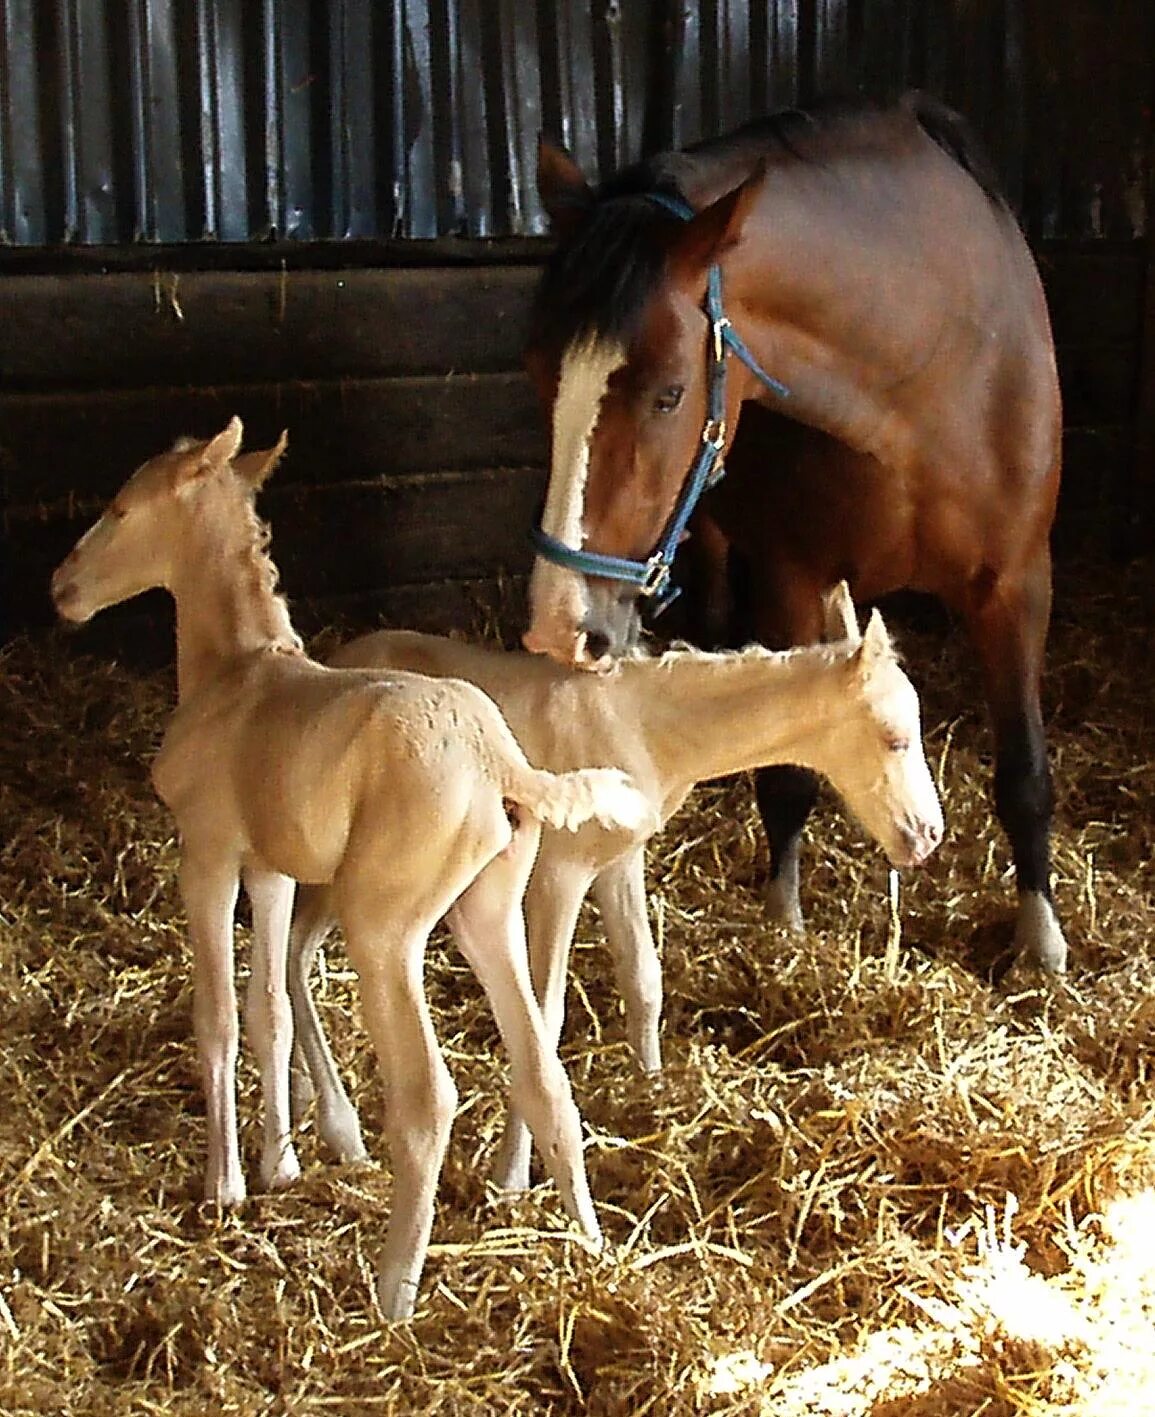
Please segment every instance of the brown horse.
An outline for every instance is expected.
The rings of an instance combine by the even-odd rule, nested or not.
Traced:
[[[1030,250],[961,118],[924,96],[910,94],[895,106],[835,105],[778,115],[688,150],[651,159],[593,190],[564,151],[542,142],[538,184],[559,241],[537,295],[526,361],[552,420],[552,468],[531,587],[532,619],[525,645],[567,663],[602,669],[636,637],[640,603],[668,593],[670,565],[700,494],[692,547],[707,566],[711,547],[731,547],[745,568],[743,603],[699,594],[697,611],[725,611],[729,636],[751,634],[771,645],[812,640],[821,630],[821,590],[844,577],[859,600],[907,587],[934,594],[961,616],[979,656],[996,737],[995,807],[1012,844],[1019,894],[1016,946],[1051,970],[1065,968],[1066,944],[1051,901],[1048,842],[1053,799],[1038,692],[1051,599],[1049,536],[1057,497],[1061,451],[1060,397],[1046,303]],[[761,775],[757,790],[771,848],[770,909],[798,927],[798,845],[816,787],[798,768],[774,768]],[[732,471],[715,489],[724,453]]]

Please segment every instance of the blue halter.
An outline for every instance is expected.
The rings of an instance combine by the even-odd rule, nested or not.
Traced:
[[[709,268],[704,310],[711,328],[707,354],[707,414],[699,448],[673,510],[649,559],[642,561],[608,555],[569,546],[537,526],[530,533],[537,555],[579,573],[621,581],[636,586],[639,597],[654,598],[654,614],[660,614],[680,592],[669,584],[673,561],[689,520],[703,493],[724,476],[723,451],[727,439],[725,387],[726,355],[732,352],[771,390],[785,399],[791,391],[762,367],[723,313],[721,267],[716,263]],[[686,222],[694,216],[693,209],[679,197],[654,191],[646,197]]]

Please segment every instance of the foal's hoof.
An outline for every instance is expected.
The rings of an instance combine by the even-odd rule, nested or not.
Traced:
[[[1045,972],[1058,975],[1066,972],[1068,947],[1051,901],[1040,892],[1023,892],[1020,897],[1014,937],[1017,955],[1021,960],[1034,962]]]
[[[301,1167],[294,1148],[291,1143],[277,1148],[270,1157],[262,1160],[260,1173],[263,1189],[269,1193],[285,1189],[295,1183],[301,1175]]]

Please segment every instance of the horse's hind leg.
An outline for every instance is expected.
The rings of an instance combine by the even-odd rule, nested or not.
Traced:
[[[1039,698],[1039,688],[1051,600],[1049,552],[1045,549],[1017,583],[995,582],[969,610],[969,629],[982,662],[996,743],[995,802],[997,815],[1009,839],[1016,871],[1019,902],[1015,933],[1016,951],[1054,973],[1064,972],[1068,948],[1052,902],[1049,837],[1053,808],[1053,791]]]
[[[344,1087],[309,986],[311,972],[318,950],[334,924],[329,889],[319,886],[299,887],[289,946],[288,983],[294,1026],[291,1096],[293,1119],[298,1122],[315,1096],[318,1134],[341,1163],[361,1161],[366,1155],[357,1111]]]
[[[582,1149],[580,1118],[568,1081],[536,999],[530,975],[522,901],[537,848],[539,829],[525,822],[515,830],[512,843],[489,863],[456,903],[447,920],[460,947],[488,995],[511,1062],[511,1120],[524,1117],[565,1206],[590,1239],[600,1243],[601,1234],[590,1194]]]
[[[455,1111],[457,1094],[434,1034],[423,987],[424,949],[431,921],[414,924],[406,913],[398,910],[395,920],[407,920],[404,928],[381,925],[383,911],[348,908],[342,903],[341,913],[350,957],[358,974],[363,1013],[383,1075],[385,1091],[385,1127],[393,1173],[392,1207],[378,1274],[378,1300],[387,1319],[398,1320],[412,1316],[432,1228],[436,1191]]]

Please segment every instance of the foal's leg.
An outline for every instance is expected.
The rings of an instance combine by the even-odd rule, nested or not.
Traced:
[[[450,912],[449,923],[460,947],[488,995],[511,1061],[511,1114],[525,1119],[565,1206],[590,1239],[600,1244],[601,1234],[589,1190],[583,1154],[580,1117],[556,1049],[556,1039],[549,1038],[530,980],[522,902],[541,830],[525,822],[515,830],[513,841],[483,870]]]
[[[263,1152],[259,1171],[266,1190],[282,1189],[300,1177],[300,1167],[292,1142],[289,1097],[289,1074],[293,1032],[290,1006],[286,988],[286,951],[296,883],[287,876],[247,866],[242,877],[252,906],[253,942],[250,979],[246,1003],[246,1020],[261,1076],[265,1112]]]
[[[288,984],[293,1013],[294,1033],[291,1086],[291,1107],[294,1120],[298,1122],[315,1094],[317,1113],[317,1129],[323,1141],[343,1164],[364,1160],[366,1156],[357,1110],[345,1090],[308,985],[316,953],[335,924],[327,887],[300,887],[289,941]]]
[[[206,1106],[207,1154],[204,1189],[205,1199],[225,1207],[238,1204],[245,1199],[245,1184],[240,1163],[236,1111],[236,1067],[239,1033],[234,982],[234,913],[240,881],[236,861],[190,847],[186,840],[180,859],[179,885],[186,912],[193,955],[194,979],[194,1021]]]
[[[1019,898],[1014,942],[1018,953],[1059,974],[1066,969],[1067,945],[1055,912],[1051,893],[1049,835],[1053,809],[1053,790],[1039,698],[1039,688],[1051,602],[1050,557],[1046,547],[1018,583],[999,581],[969,609],[968,626],[983,666],[996,743],[995,802],[997,815],[1011,843]]]
[[[548,841],[527,888],[524,903],[533,991],[541,1006],[546,1042],[555,1054],[564,1022],[566,984],[571,945],[580,907],[591,878],[587,868],[553,860]],[[517,1108],[512,1106],[495,1164],[494,1179],[499,1188],[514,1191],[530,1188],[531,1134]]]
[[[599,873],[593,884],[593,894],[598,904],[609,947],[614,958],[616,981],[624,1002],[627,1036],[645,1072],[655,1073],[661,1070],[659,1026],[662,1003],[662,969],[650,926],[644,874],[644,848],[640,845]]]
[[[381,911],[350,911],[341,906],[348,951],[358,975],[363,1013],[381,1068],[385,1090],[385,1130],[393,1172],[392,1208],[379,1266],[377,1299],[387,1319],[398,1320],[412,1316],[431,1232],[436,1191],[458,1098],[434,1034],[423,987],[424,950],[432,920],[402,927],[380,926]]]

